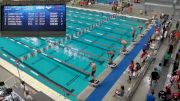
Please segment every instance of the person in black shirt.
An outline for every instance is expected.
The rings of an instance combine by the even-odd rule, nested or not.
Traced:
[[[158,79],[159,79],[159,75],[157,71],[157,68],[154,68],[154,70],[151,74],[151,85],[154,84],[156,84]]]
[[[179,21],[177,21],[176,26],[176,30],[180,29],[179,28]]]
[[[172,54],[173,50],[173,45],[171,44],[170,43],[168,52],[171,54]]]

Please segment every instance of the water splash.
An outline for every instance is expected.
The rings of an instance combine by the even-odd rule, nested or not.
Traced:
[[[31,38],[32,44],[35,44],[33,45],[38,46],[39,44],[39,40],[36,38]]]
[[[59,46],[54,46],[54,48],[53,48],[56,52],[60,52],[60,50]]]

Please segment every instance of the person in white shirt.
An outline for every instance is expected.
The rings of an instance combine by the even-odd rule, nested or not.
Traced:
[[[33,101],[33,99],[31,95],[30,96],[29,91],[25,91],[24,95],[25,101]]]

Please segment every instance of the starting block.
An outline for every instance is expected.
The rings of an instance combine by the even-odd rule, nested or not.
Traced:
[[[98,80],[90,80],[89,83],[89,85],[93,87],[97,87],[100,83],[100,81]]]
[[[108,67],[113,68],[117,67],[117,64],[115,63],[108,65]]]

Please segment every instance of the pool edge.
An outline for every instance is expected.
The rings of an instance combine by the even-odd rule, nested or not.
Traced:
[[[62,95],[62,96],[58,93],[49,87],[39,81],[33,77],[23,71],[19,69],[19,73],[21,74],[21,79],[24,81],[26,81],[26,83],[38,91],[40,91],[46,94],[54,100],[57,101],[70,101],[70,100],[66,98]],[[12,64],[8,62],[2,58],[0,58],[0,63],[2,67],[17,77],[18,77],[18,72],[16,67]]]

